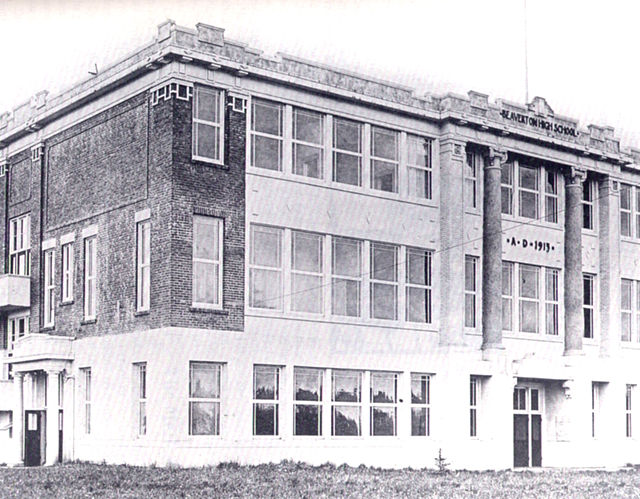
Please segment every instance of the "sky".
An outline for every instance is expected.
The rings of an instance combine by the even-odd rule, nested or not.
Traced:
[[[55,94],[87,77],[96,64],[99,70],[154,38],[158,25],[168,18],[193,29],[198,21],[226,29],[225,37],[246,43],[269,54],[283,52],[414,87],[418,94],[477,91],[519,103],[525,103],[525,0],[205,0],[93,0],[0,0],[0,43],[3,69],[0,75],[0,114],[20,104],[44,88]],[[614,126],[624,145],[640,147],[640,91],[637,52],[640,47],[640,3],[633,0],[526,0],[529,97],[543,96],[556,113],[579,119],[582,127],[591,123]]]

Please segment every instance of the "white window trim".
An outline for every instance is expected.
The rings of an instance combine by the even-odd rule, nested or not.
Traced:
[[[92,392],[93,388],[92,383],[92,373],[90,367],[79,368],[82,376],[81,382],[83,415],[82,419],[83,423],[83,432],[86,436],[91,434],[91,416]]]
[[[592,336],[588,337],[584,336],[584,340],[588,341],[592,341],[596,340],[597,336],[596,318],[597,302],[597,296],[596,296],[598,287],[597,284],[597,275],[590,273],[583,273],[583,281],[590,278],[591,284],[591,292],[592,304],[586,304],[583,295],[583,309],[587,309],[591,310],[591,318]]]
[[[400,152],[405,152],[406,156],[407,180],[407,198],[433,201],[434,197],[434,179],[433,156],[433,140],[429,138],[413,134],[406,134],[405,147],[401,147]],[[426,160],[427,166],[416,165],[409,163],[409,158],[408,154],[409,150],[409,141],[416,140],[424,140],[428,146],[427,161]],[[428,183],[427,196],[425,197],[412,194],[412,190],[410,181],[411,175],[408,173],[413,169],[426,173]]]
[[[370,379],[369,400],[369,435],[372,437],[398,437],[398,396],[399,374],[395,372],[375,371],[371,371],[369,374]],[[373,416],[375,408],[380,409],[393,409],[394,415],[394,426],[392,435],[378,435],[374,434],[374,418]],[[388,376],[393,378],[394,386],[394,402],[374,402],[374,378],[378,376],[383,377]]]
[[[196,85],[193,95],[192,144],[192,159],[206,163],[220,165],[224,165],[225,151],[224,137],[225,123],[225,106],[224,98],[225,92],[221,89],[205,86]],[[219,158],[215,159],[197,155],[197,124],[204,124],[216,128],[219,135]],[[218,94],[219,104],[219,123],[209,121],[204,119],[196,118],[198,93],[201,91]]]
[[[134,369],[134,387],[135,391],[134,395],[135,405],[135,417],[134,421],[136,422],[135,434],[138,438],[146,436],[148,431],[148,415],[147,411],[148,389],[148,380],[147,363],[145,362],[133,363]],[[142,423],[142,417],[144,413],[144,426]]]
[[[72,240],[61,244],[61,304],[73,302],[74,298],[74,242]]]
[[[187,391],[188,437],[197,439],[203,438],[220,438],[223,430],[222,403],[224,363],[212,361],[189,361]],[[195,364],[206,364],[210,366],[214,366],[218,371],[218,397],[191,397],[191,380],[192,366]],[[197,434],[193,433],[191,413],[191,402],[218,403],[218,422],[217,433],[209,434]]]
[[[592,215],[590,217],[592,226],[590,228],[584,227],[584,222],[582,229],[589,233],[598,233],[597,202],[597,198],[596,191],[597,183],[595,180],[587,178],[583,183],[583,193],[582,202],[583,210],[588,209]],[[585,200],[585,193],[589,193],[590,200]],[[582,220],[584,221],[584,215]]]
[[[289,287],[291,295],[290,310],[295,313],[303,312],[318,315],[322,315],[326,306],[324,302],[324,294],[322,286],[324,286],[324,235],[305,231],[291,230],[291,258],[290,285]],[[320,283],[319,297],[320,299],[320,310],[316,312],[300,311],[294,310],[294,275],[307,276],[313,277],[318,279]],[[297,233],[303,236],[318,237],[319,239],[319,261],[320,267],[319,271],[298,270],[294,268],[294,242]]]
[[[249,230],[249,256],[247,268],[247,281],[249,284],[247,291],[247,303],[249,308],[256,311],[281,313],[284,309],[284,300],[283,291],[285,289],[284,267],[285,263],[288,259],[284,251],[288,249],[284,236],[285,232],[283,228],[260,224],[251,224]],[[280,273],[280,288],[278,291],[278,302],[277,306],[272,308],[253,305],[254,298],[252,294],[253,290],[252,273],[253,269],[258,270],[265,270]],[[261,227],[275,231],[279,234],[278,249],[280,256],[280,267],[271,267],[253,263],[253,257],[255,249],[254,244],[255,246],[254,228]]]
[[[479,268],[480,258],[476,255],[464,255],[464,265],[463,270],[466,277],[466,265],[468,260],[473,261],[474,269],[474,280],[473,284],[474,288],[473,290],[467,290],[467,282],[464,283],[464,294],[465,296],[464,313],[463,321],[465,329],[475,331],[479,326],[479,311],[480,303],[479,305],[480,298],[479,273]],[[467,326],[466,307],[466,296],[474,296],[474,325]]]
[[[629,334],[629,339],[625,340],[623,337],[622,320],[621,321],[621,330],[620,340],[623,345],[632,345],[640,340],[638,333],[638,325],[635,320],[636,313],[640,312],[637,309],[637,294],[638,285],[634,280],[622,277],[620,283],[621,288],[620,299],[620,305],[621,319],[623,314],[628,314],[630,323]],[[628,282],[630,286],[630,304],[629,308],[624,308],[622,293],[622,284]]]
[[[294,374],[293,387],[293,405],[292,436],[295,438],[316,438],[324,436],[325,420],[324,414],[326,403],[326,393],[327,391],[325,386],[326,370],[321,368],[315,368],[295,366],[293,370]],[[319,420],[318,431],[317,435],[300,435],[296,434],[296,410],[297,406],[315,407],[317,408]],[[296,378],[299,374],[304,375],[317,374],[318,378],[320,382],[319,387],[320,388],[318,400],[298,400],[296,397],[297,393],[296,388]]]
[[[325,159],[326,151],[324,141],[326,135],[325,131],[326,121],[325,115],[316,111],[297,107],[293,107],[292,111],[291,136],[291,173],[295,176],[300,176],[306,178],[310,178],[318,180],[322,180],[325,176]],[[319,117],[321,126],[321,137],[319,143],[308,142],[295,138],[295,117],[297,112],[316,115]],[[314,177],[307,175],[295,173],[296,161],[295,150],[296,144],[302,145],[314,148],[320,151],[319,177]]]
[[[50,328],[54,327],[55,321],[55,243],[52,249],[47,249],[43,252],[44,268],[44,281],[43,306],[44,310],[43,317],[43,326],[46,328]]]
[[[472,151],[467,151],[464,157],[465,162],[464,169],[464,203],[465,211],[473,213],[477,213],[481,210],[480,201],[480,182],[481,174],[480,172],[481,160],[477,159],[482,157],[478,152]],[[472,204],[466,195],[467,190],[466,186],[470,182],[473,186],[474,197]],[[473,175],[469,173],[467,166],[473,167]],[[469,164],[471,160],[473,164]]]
[[[281,400],[283,371],[283,366],[263,364],[254,364],[253,370],[252,405],[252,418],[253,438],[261,438],[279,437],[282,433],[282,422],[281,424],[282,414]],[[260,399],[256,398],[256,379],[257,369],[274,369],[274,373],[275,378],[274,383],[275,391],[273,399]],[[274,428],[272,434],[258,435],[256,429],[256,405],[268,405],[274,407]]]
[[[367,384],[368,378],[365,371],[345,369],[331,369],[331,411],[330,415],[331,419],[331,431],[330,436],[334,438],[344,439],[355,438],[360,438],[367,434],[363,431],[368,425],[368,421],[365,421],[365,415],[367,420],[369,419],[369,413],[363,400],[365,395],[369,392]],[[337,373],[356,373],[359,378],[359,401],[339,401],[335,400],[335,377]],[[358,435],[337,435],[335,425],[335,409],[338,407],[358,407],[360,416],[359,421]]]
[[[95,320],[97,315],[97,292],[98,288],[97,283],[97,234],[83,238],[84,250],[84,270],[83,274],[84,290],[83,305],[85,321],[91,320]],[[92,292],[92,301],[87,300],[90,288]],[[88,271],[90,265],[94,272],[91,275]],[[91,254],[87,251],[90,246],[93,248]]]
[[[398,321],[399,317],[399,290],[400,286],[399,273],[399,251],[400,247],[398,245],[374,242],[370,242],[370,266],[368,275],[369,279],[369,301],[370,303],[369,318],[376,320]],[[374,297],[374,289],[376,285],[389,286],[394,288],[395,298],[395,302],[394,317],[390,319],[386,318],[374,317],[375,304]],[[394,251],[395,280],[388,280],[376,279],[374,276],[374,252],[376,247],[388,250],[390,249]]]
[[[401,310],[399,314],[400,317],[404,316],[404,322],[411,324],[433,324],[433,304],[434,300],[433,291],[433,270],[434,252],[430,250],[411,247],[406,247],[405,250],[404,266],[405,268],[403,288],[398,295],[404,295],[405,300],[404,315]],[[409,305],[408,294],[410,288],[417,289],[424,289],[429,302],[428,313],[425,322],[410,321],[408,309]],[[428,263],[428,281],[424,284],[419,284],[410,282],[409,265],[409,252],[420,252],[426,255]],[[402,266],[402,262],[399,262],[399,267]]]
[[[346,185],[355,188],[361,188],[365,186],[365,163],[366,137],[368,136],[365,129],[365,124],[359,121],[348,118],[333,116],[332,124],[331,161],[332,166],[331,175],[331,182],[340,185]],[[353,123],[359,126],[360,135],[359,146],[359,151],[352,151],[338,148],[336,144],[336,123],[340,121],[344,121]],[[356,184],[352,184],[336,181],[336,162],[335,158],[337,153],[353,156],[359,158],[359,171],[358,178],[359,182]]]
[[[9,219],[9,273],[16,275],[21,275],[30,276],[31,270],[31,218],[29,213]],[[25,268],[23,273],[19,272],[20,255],[24,254]],[[18,266],[17,272],[14,266]]]
[[[543,298],[544,304],[543,316],[544,322],[544,334],[548,336],[560,336],[560,284],[559,286],[560,273],[558,269],[549,267],[544,267],[544,294]],[[548,317],[547,318],[549,306],[555,311],[555,333],[547,331]],[[555,287],[555,297],[548,295],[548,279],[551,279]]]
[[[399,185],[400,165],[400,134],[398,131],[376,126],[370,126],[371,133],[370,146],[369,186],[370,190],[386,192],[392,194],[398,194],[400,191]],[[376,162],[386,163],[395,167],[395,182],[394,189],[388,191],[381,189],[376,189],[374,186],[374,163]],[[374,156],[374,132],[377,130],[391,134],[395,137],[395,159],[392,160],[380,157]]]
[[[16,341],[25,336],[29,334],[30,330],[30,315],[29,311],[20,311],[8,315],[7,320],[7,327],[6,332],[7,336],[6,340],[7,350],[11,351]],[[15,326],[19,320],[25,318],[25,330],[21,336],[15,329]],[[10,324],[13,324],[13,327],[10,327]],[[16,338],[12,338],[12,336],[17,336]]]
[[[150,260],[151,252],[150,248],[151,240],[151,223],[149,218],[136,222],[136,307],[137,313],[150,310],[151,286],[151,264]],[[142,250],[144,246],[145,251]]]
[[[431,410],[431,385],[433,378],[433,374],[411,372],[409,382],[409,394],[408,394],[411,404],[408,416],[409,416],[409,427],[408,432],[410,437],[417,437],[426,438],[431,436],[431,421],[432,417]],[[412,402],[411,384],[416,377],[421,379],[424,377],[426,380],[426,398],[425,402]],[[425,435],[413,435],[413,427],[412,429],[413,416],[412,409],[414,408],[425,409],[426,420],[425,425]]]
[[[543,168],[533,165],[521,165],[518,162],[518,172],[516,185],[518,194],[517,199],[517,214],[519,218],[536,221],[546,221],[546,217],[540,215],[545,212],[544,207],[541,207],[541,198],[544,198],[544,192],[541,193],[541,184],[547,184],[541,181],[545,174]],[[525,193],[534,194],[536,201],[535,205],[536,211],[534,217],[529,217],[522,215],[522,202],[521,193]],[[536,189],[521,186],[521,169],[525,167],[531,169],[536,172]]]
[[[469,435],[471,439],[479,439],[480,417],[480,404],[482,393],[482,378],[478,376],[472,375],[470,377],[470,397],[469,404],[470,420]]]
[[[250,167],[261,171],[265,171],[277,172],[281,174],[286,171],[285,162],[285,130],[288,126],[287,120],[285,114],[285,104],[271,100],[267,98],[259,98],[252,98],[249,108],[250,112],[247,122],[249,132],[247,136],[247,141],[248,153],[247,160]],[[254,146],[253,136],[259,136],[279,141],[280,145],[280,155],[279,159],[280,163],[277,169],[273,169],[261,167],[255,165]],[[281,129],[281,135],[274,135],[264,132],[254,130],[254,118],[256,102],[265,102],[275,107],[278,107],[280,111]]]
[[[193,289],[192,292],[192,305],[194,308],[222,310],[224,301],[223,292],[223,281],[224,271],[223,267],[224,257],[224,230],[225,226],[223,218],[218,217],[208,216],[196,214],[193,217],[193,226],[195,231],[195,222],[197,217],[215,220],[218,225],[218,251],[217,260],[213,260],[195,257],[195,247],[192,247],[193,254],[192,259],[192,274],[195,268],[195,263],[199,262],[204,263],[212,263],[217,264],[218,271],[217,280],[217,293],[218,299],[217,303],[208,303],[195,301]],[[196,242],[192,241],[192,246]],[[192,284],[193,282],[193,274],[192,276]]]

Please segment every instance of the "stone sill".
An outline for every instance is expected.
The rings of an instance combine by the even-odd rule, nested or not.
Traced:
[[[207,313],[215,315],[228,316],[229,314],[229,310],[197,307],[189,307],[189,311],[197,313]]]

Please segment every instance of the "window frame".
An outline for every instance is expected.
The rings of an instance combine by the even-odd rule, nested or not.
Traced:
[[[559,177],[556,171],[550,168],[544,168],[544,179],[545,177],[544,186],[544,219],[547,223],[554,224],[558,224],[559,202]]]
[[[283,173],[284,169],[285,137],[285,104],[267,99],[254,96],[251,100],[250,111],[251,109],[249,128],[248,144],[249,150],[248,160],[251,167],[269,171]],[[278,109],[279,117],[279,135],[275,135],[267,132],[262,132],[255,129],[256,121],[255,117],[256,113],[256,104],[270,106]],[[256,165],[256,142],[255,137],[261,137],[275,141],[278,145],[278,163],[277,168],[270,168]]]
[[[96,320],[97,314],[97,249],[97,234],[85,237],[83,241],[84,249],[84,270],[83,274],[84,292],[83,306],[84,314],[84,320],[89,321]],[[89,269],[93,270],[92,274]]]
[[[544,301],[545,305],[544,312],[544,331],[546,335],[553,336],[559,336],[560,334],[559,312],[560,296],[560,288],[559,283],[560,273],[558,269],[551,267],[540,267],[544,269],[545,278],[544,276]],[[549,330],[549,320],[551,314],[553,320],[552,331]],[[551,289],[549,286],[551,283]]]
[[[223,290],[224,288],[223,278],[224,274],[224,219],[218,217],[196,214],[192,217],[193,230],[192,237],[192,294],[191,292],[192,307],[196,308],[207,309],[222,310],[224,302]],[[216,302],[212,303],[196,301],[195,291],[196,289],[196,273],[195,271],[197,263],[212,265],[217,267],[216,283],[217,287],[216,292],[218,298]],[[215,225],[217,232],[217,242],[218,246],[217,259],[212,259],[196,256],[196,225],[199,220],[206,220],[204,226],[211,225]]]
[[[434,253],[432,250],[410,247],[407,246],[405,252],[405,276],[403,285],[405,297],[405,311],[404,322],[412,324],[433,324],[433,265]],[[425,321],[416,321],[410,320],[409,309],[410,304],[409,293],[411,289],[425,290]],[[426,260],[427,264],[425,284],[411,282],[410,261],[410,254],[422,253]]]
[[[633,410],[632,401],[633,397],[634,385],[632,384],[626,384],[625,403],[625,434],[626,438],[633,438]]]
[[[310,232],[291,229],[291,248],[290,289],[291,296],[290,309],[291,313],[305,313],[317,315],[322,315],[325,309],[324,298],[324,243],[325,235]],[[303,270],[296,267],[296,237],[317,238],[317,242],[319,271]],[[315,311],[311,310],[302,310],[297,308],[297,293],[304,297],[307,292],[317,291],[319,300],[319,310]],[[318,286],[296,291],[294,282],[297,276],[305,276],[319,281]]]
[[[92,427],[91,424],[91,414],[92,392],[92,371],[90,367],[79,368],[81,375],[82,383],[81,390],[82,388],[83,413],[83,429],[85,435],[90,435]]]
[[[332,369],[331,374],[331,437],[348,438],[363,437],[363,414],[364,404],[363,399],[365,371],[345,369]],[[358,408],[358,432],[356,435],[341,434],[336,434],[336,410],[342,408],[350,408],[349,407]],[[340,375],[348,376],[351,374],[357,376],[357,389],[358,399],[354,401],[336,400],[336,377]]]
[[[464,287],[465,303],[464,326],[468,329],[477,329],[478,325],[478,297],[479,293],[478,280],[478,269],[479,257],[472,255],[465,255]],[[472,265],[473,271],[471,275],[473,275],[473,282],[467,282],[467,278],[468,274],[467,269],[467,265]],[[470,297],[473,302],[473,306],[470,310],[467,305],[467,302]],[[473,317],[468,316],[469,311],[473,311]]]
[[[595,339],[596,327],[595,319],[596,307],[596,292],[597,288],[596,283],[596,275],[589,273],[583,273],[583,291],[589,281],[591,299],[591,303],[587,303],[587,298],[586,293],[583,292],[583,305],[584,327],[584,339],[592,340]],[[588,336],[587,326],[588,321],[590,323],[590,335]],[[588,320],[588,316],[590,316],[589,321]]]
[[[6,321],[6,345],[7,351],[12,351],[14,343],[30,332],[30,311],[21,311],[8,314]],[[16,325],[20,324],[21,319],[25,329],[20,333],[19,328],[16,332]]]
[[[281,396],[282,366],[263,364],[254,364],[253,369],[253,381],[252,400],[253,414],[252,418],[253,436],[261,438],[264,437],[276,437],[280,436]],[[257,398],[257,377],[258,371],[262,371],[267,374],[274,375],[274,393],[273,398]],[[257,412],[258,406],[270,406],[273,410],[273,428],[272,433],[258,433],[257,416]]]
[[[250,229],[250,250],[248,270],[249,294],[248,304],[250,308],[261,310],[276,312],[280,312],[284,311],[283,291],[285,283],[284,281],[285,277],[284,264],[285,260],[283,251],[284,247],[284,228],[277,227],[261,224],[251,224]],[[274,267],[266,265],[255,263],[256,253],[256,239],[255,234],[257,230],[261,230],[277,234],[277,259],[280,266]],[[280,281],[276,296],[272,299],[263,299],[264,304],[277,300],[275,307],[263,306],[259,305],[255,295],[254,282],[256,271],[276,272],[279,275]]]
[[[587,178],[583,183],[582,205],[583,213],[583,220],[582,229],[592,232],[596,232],[597,223],[596,214],[597,214],[596,207],[596,197],[595,193],[596,183],[594,180]]]
[[[477,158],[483,158],[478,152],[472,151],[467,151],[465,156],[464,175],[464,205],[466,210],[469,211],[476,212],[480,210],[479,201],[479,183],[480,175],[479,168],[481,161]],[[473,193],[473,197],[471,201],[467,198],[469,192]]]
[[[293,422],[292,435],[295,437],[301,437],[305,438],[314,437],[322,437],[324,424],[323,414],[325,406],[325,369],[312,367],[306,367],[294,366],[293,395]],[[317,434],[303,434],[297,432],[298,424],[298,407],[302,407],[307,408],[312,407],[316,409],[318,419]],[[303,399],[298,399],[298,392],[297,387],[298,375],[307,376],[317,375],[319,391],[317,400]]]
[[[370,156],[369,160],[370,178],[369,188],[373,191],[395,194],[399,194],[400,145],[400,132],[375,125],[370,125]],[[375,142],[376,132],[394,137],[395,141],[395,155],[394,159],[385,158],[374,154],[375,148]],[[375,183],[377,166],[383,165],[390,165],[393,169],[393,185],[391,190],[379,188],[375,187]]]
[[[399,252],[400,246],[386,243],[370,242],[370,257],[369,282],[369,298],[370,305],[369,318],[376,320],[398,321],[399,316],[398,309],[400,281],[399,276]],[[389,287],[393,288],[394,296],[394,303],[393,318],[376,316],[376,308],[375,291],[376,287]],[[375,266],[375,254],[376,250],[392,250],[394,257],[394,280],[381,279],[376,277]]]
[[[370,371],[369,376],[369,436],[374,437],[385,436],[398,437],[398,390],[399,376],[397,372],[377,371]],[[393,384],[393,400],[389,402],[374,401],[376,395],[374,392],[375,387],[373,381],[379,379],[390,378]],[[385,412],[391,410],[393,417],[393,425],[392,434],[376,433],[376,425],[375,415],[376,411]]]
[[[210,361],[189,361],[188,396],[188,435],[192,437],[219,437],[222,433],[222,406],[222,388],[223,363]],[[217,397],[200,397],[194,396],[193,387],[193,375],[195,366],[207,370],[214,370],[217,382]],[[193,405],[198,403],[213,404],[216,418],[212,433],[195,433],[193,426]]]
[[[363,296],[365,291],[364,286],[363,272],[364,240],[338,236],[331,236],[331,315],[335,317],[346,317],[363,319]],[[358,310],[356,315],[342,314],[337,313],[336,308],[336,281],[348,281],[357,283],[358,294],[357,299]],[[335,246],[340,242],[344,242],[348,244],[355,244],[358,251],[358,268],[354,276],[339,274],[336,268],[336,255]]]
[[[9,274],[27,276],[31,276],[31,220],[30,213],[26,213],[9,219],[9,250],[8,254],[9,270]]]
[[[515,173],[516,167],[515,162],[506,162],[501,165],[501,215],[514,216],[514,207]],[[508,212],[504,211],[506,197],[504,193],[508,193]],[[504,177],[508,177],[506,181]]]
[[[147,403],[147,362],[139,362],[133,364],[134,368],[135,394],[136,428],[136,437],[142,437],[147,435],[148,424]]]
[[[136,312],[150,311],[151,285],[151,251],[150,247],[151,241],[151,222],[149,218],[145,220],[141,220],[136,223]]]
[[[72,241],[61,245],[61,302],[62,304],[74,302],[74,242]]]
[[[314,179],[320,181],[324,179],[325,175],[325,159],[326,117],[324,113],[309,109],[293,106],[291,114],[291,173],[296,176]],[[296,137],[297,133],[296,118],[298,113],[310,115],[315,115],[319,118],[320,128],[320,142],[317,143],[305,141]],[[319,155],[318,176],[314,176],[297,172],[297,146],[302,146],[319,150]],[[285,136],[286,134],[286,126],[285,128]]]
[[[43,288],[43,328],[53,328],[55,325],[55,290],[56,286],[55,281],[55,248],[50,248],[43,251],[43,259],[44,263],[43,268],[44,277]]]
[[[633,193],[633,186],[625,183],[620,183],[620,233],[621,237],[632,238],[634,237],[633,222],[633,202],[634,198]],[[623,207],[624,192],[628,193],[628,207]],[[624,224],[623,220],[625,220],[624,214],[627,216],[628,223]],[[624,229],[625,226],[629,228],[626,232]]]
[[[539,166],[518,163],[517,187],[518,197],[518,217],[536,221],[540,221],[542,217],[540,217],[541,207],[540,209],[541,188],[541,177],[545,174]],[[534,195],[535,203],[535,213],[533,217],[531,217],[522,214],[524,204],[522,201],[522,194],[530,194]],[[529,169],[536,172],[536,185],[535,189],[522,186],[522,172],[523,168]],[[542,219],[546,222],[546,217]]]
[[[353,187],[358,187],[362,188],[364,185],[364,173],[365,126],[362,122],[340,116],[333,116],[332,126],[331,160],[332,166],[332,173],[331,178],[332,182]],[[338,163],[336,159],[339,154],[356,157],[358,161],[358,181],[356,184],[339,181],[336,168]],[[337,144],[337,127],[338,123],[348,123],[358,127],[358,151],[353,151],[339,148]]]
[[[502,299],[502,331],[515,332],[514,315],[515,287],[514,282],[515,268],[516,266],[514,262],[502,260],[502,289],[501,293]],[[509,328],[505,327],[505,311],[509,311]],[[505,283],[509,283],[509,292],[505,291]],[[505,270],[508,269],[508,280],[505,281]],[[508,302],[508,306],[504,306],[507,304]]]
[[[432,374],[424,373],[416,373],[412,372],[410,380],[410,389],[411,428],[411,437],[431,437],[431,390]],[[419,417],[416,417],[416,410],[423,411],[424,417],[424,434],[415,433],[414,422]],[[425,400],[421,401],[413,396],[413,382],[424,383]],[[423,416],[421,413],[419,419],[423,421]]]
[[[635,295],[634,291],[636,287],[632,279],[621,278],[620,308],[621,316],[621,342],[630,344],[633,343],[634,336],[634,299]],[[628,308],[624,302],[624,286],[628,284],[629,290],[629,303]],[[628,331],[629,337],[625,339],[625,332],[623,326],[625,316],[628,316],[629,327]]]
[[[545,267],[527,264],[519,264],[518,269],[518,327],[518,333],[535,334],[539,334],[541,330],[540,323],[540,310],[542,298],[540,291],[541,274],[540,270]],[[523,303],[535,303],[536,317],[536,327],[535,331],[527,331],[523,330],[523,322],[522,318],[524,312]],[[523,272],[527,269],[535,269],[536,281],[535,292],[536,290],[536,297],[531,297],[523,296]]]
[[[406,153],[407,183],[408,188],[407,193],[408,198],[433,201],[433,181],[434,177],[433,166],[433,140],[429,138],[411,133],[406,133]],[[423,141],[426,146],[425,166],[419,165],[411,162],[411,156],[410,152],[411,148],[409,145],[412,141],[415,142]],[[417,185],[412,182],[412,169],[425,175],[425,196],[417,195]],[[401,140],[400,145],[403,144]]]
[[[470,386],[469,413],[470,417],[469,424],[469,434],[470,438],[478,438],[479,406],[480,406],[479,402],[481,399],[481,380],[480,376],[470,375]]]
[[[225,92],[221,89],[206,86],[196,85],[194,89],[193,101],[192,124],[192,159],[203,162],[220,165],[224,165],[225,151],[224,137],[225,121],[225,106],[224,98]],[[198,155],[198,125],[203,125],[215,128],[218,135],[218,158],[212,158]],[[217,94],[219,121],[215,122],[203,119],[197,117],[198,103],[200,92],[212,94]]]

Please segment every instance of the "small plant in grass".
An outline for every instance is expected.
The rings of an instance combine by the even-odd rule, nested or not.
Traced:
[[[438,472],[441,473],[446,473],[450,470],[448,468],[450,464],[442,454],[442,450],[443,449],[439,448],[438,455],[434,460],[435,460],[436,467]]]

